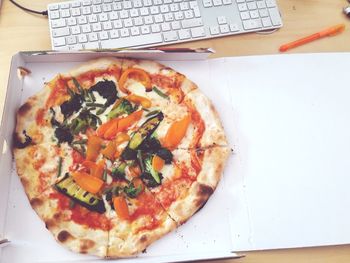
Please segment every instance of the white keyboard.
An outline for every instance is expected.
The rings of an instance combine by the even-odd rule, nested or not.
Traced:
[[[123,0],[82,0],[48,4],[48,10],[52,49],[58,50],[101,49],[135,47],[133,48],[156,46],[230,35],[278,28],[282,26],[282,21],[275,0]]]

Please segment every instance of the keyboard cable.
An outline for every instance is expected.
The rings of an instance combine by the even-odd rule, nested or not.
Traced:
[[[47,10],[43,11],[38,11],[31,9],[25,7],[12,0],[8,0],[17,7],[27,12],[28,12],[40,15],[47,16],[48,16],[48,12]]]

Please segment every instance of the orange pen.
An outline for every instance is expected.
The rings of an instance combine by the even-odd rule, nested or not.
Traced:
[[[331,36],[342,32],[345,28],[345,24],[339,24],[337,25],[336,25],[321,31],[317,33],[311,35],[304,38],[299,39],[293,42],[282,45],[279,49],[280,52],[284,52],[288,50],[313,41],[327,36]]]

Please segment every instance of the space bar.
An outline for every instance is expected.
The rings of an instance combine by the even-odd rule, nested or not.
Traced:
[[[163,42],[163,40],[161,35],[160,33],[158,34],[150,34],[146,35],[136,36],[125,38],[120,38],[112,40],[102,41],[101,42],[101,48],[115,48],[132,47],[137,46],[154,44]]]

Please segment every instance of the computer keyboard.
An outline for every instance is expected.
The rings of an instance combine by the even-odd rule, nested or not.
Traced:
[[[156,46],[230,35],[278,28],[282,26],[282,20],[275,0],[123,0],[82,0],[80,1],[68,1],[48,5],[49,24],[52,44],[52,49],[57,50],[102,49],[134,47],[133,48]]]

